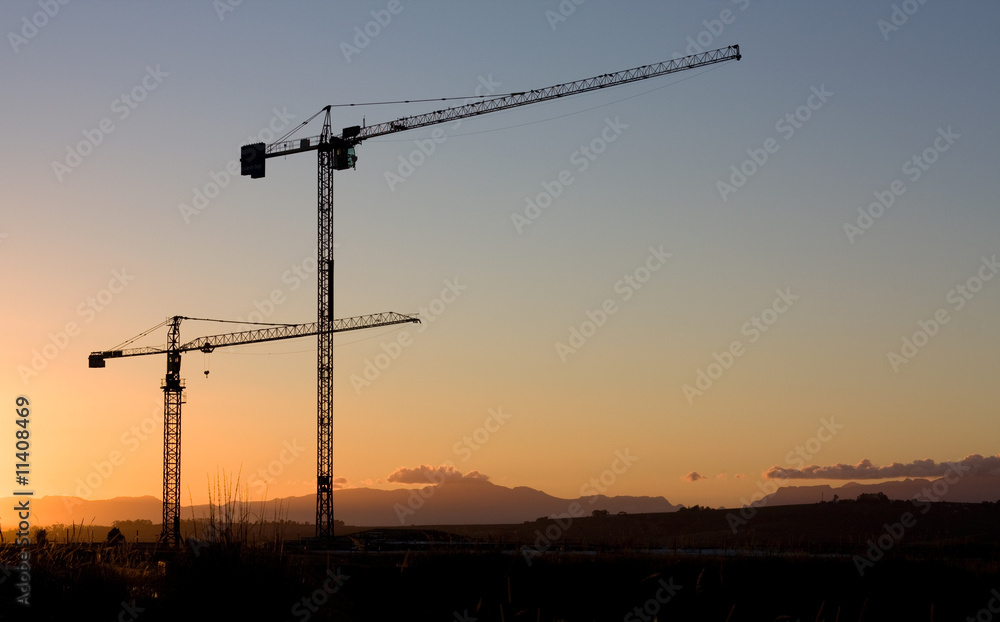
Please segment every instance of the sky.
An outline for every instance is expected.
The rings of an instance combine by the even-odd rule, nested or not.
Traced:
[[[9,414],[4,434],[14,445],[16,397],[30,400],[30,486],[37,495],[117,496],[162,495],[162,355],[111,360],[105,369],[87,369],[87,353],[111,348],[173,316],[286,323],[315,321],[316,167],[313,152],[268,160],[264,180],[233,175],[241,144],[279,139],[327,105],[500,94],[533,89],[738,44],[742,60],[362,142],[356,168],[335,173],[336,316],[345,317],[388,311],[419,314],[424,323],[342,334],[335,339],[334,470],[340,487],[394,488],[418,480],[413,473],[456,472],[573,499],[598,485],[604,494],[663,496],[675,504],[738,507],[772,485],[802,484],[773,473],[807,473],[814,484],[933,471],[938,463],[998,454],[1000,254],[996,36],[1000,7],[991,2],[582,2],[264,2],[252,0],[133,2],[13,0],[0,4],[4,148],[0,150],[0,275],[0,402]],[[214,479],[237,475],[257,499],[315,492],[315,340],[303,339],[183,355],[182,502],[205,502]],[[378,123],[463,102],[335,107],[333,127]],[[239,329],[233,324],[184,321],[182,340]],[[162,327],[132,345],[164,345]],[[292,136],[318,135],[316,120]]]

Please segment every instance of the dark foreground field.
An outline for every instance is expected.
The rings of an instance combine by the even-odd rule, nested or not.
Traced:
[[[937,620],[994,619],[989,606],[1000,606],[1000,505],[935,504],[925,513],[910,504],[840,504],[763,508],[733,532],[727,510],[692,510],[672,514],[575,518],[571,521],[544,520],[520,525],[367,530],[345,529],[335,548],[308,548],[293,540],[253,546],[225,531],[175,553],[146,545],[51,544],[31,549],[31,607],[16,606],[18,573],[0,574],[0,618],[19,620],[265,620],[570,620],[842,620]],[[4,562],[10,565],[18,549],[3,549]]]

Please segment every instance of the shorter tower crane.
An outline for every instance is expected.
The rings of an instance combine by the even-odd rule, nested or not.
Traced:
[[[180,337],[181,320],[199,320],[195,318],[175,316],[110,350],[89,353],[89,368],[105,368],[107,359],[159,354],[167,355],[167,369],[161,387],[164,392],[163,508],[163,523],[160,541],[174,547],[180,542],[181,407],[185,401],[184,380],[180,377],[181,353],[198,350],[208,354],[217,348],[318,335],[320,330],[335,333],[407,323],[421,323],[418,318],[393,312],[388,312],[334,320],[321,330],[319,323],[287,325],[268,325],[268,327],[203,337],[181,344]],[[128,345],[164,325],[168,327],[166,347],[140,347],[123,349]]]

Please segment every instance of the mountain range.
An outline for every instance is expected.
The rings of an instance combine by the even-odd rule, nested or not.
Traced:
[[[513,524],[544,517],[571,514],[578,516],[589,515],[595,510],[606,510],[613,515],[622,512],[630,514],[672,512],[682,508],[661,496],[598,496],[562,499],[528,487],[507,488],[482,479],[463,478],[417,489],[382,490],[367,488],[349,488],[336,491],[334,498],[334,516],[351,526],[391,526],[469,524]],[[907,500],[915,498],[975,503],[1000,500],[1000,475],[967,475],[933,479],[908,479],[867,484],[849,482],[837,487],[826,485],[785,485],[751,505],[760,506],[799,505],[833,500],[835,495],[843,500],[857,499],[858,495],[882,493],[891,499]],[[90,500],[67,496],[47,496],[31,499],[32,527],[76,523],[111,525],[114,521],[144,519],[159,524],[162,516],[161,499],[151,496]],[[315,521],[315,495],[304,495],[251,503],[250,520],[279,518],[303,523]],[[0,527],[9,528],[16,524],[16,513],[2,508],[13,508],[25,497],[0,499]],[[209,514],[209,505],[182,506],[181,519],[206,518]]]
[[[961,476],[950,474],[945,477],[933,479],[908,479],[869,484],[849,482],[835,488],[829,485],[781,486],[777,491],[750,505],[759,506],[769,506],[809,504],[833,500],[835,495],[843,500],[854,500],[861,494],[871,494],[884,493],[889,499],[907,500],[919,497],[921,500],[975,503],[1000,500],[1000,475],[981,474]]]
[[[460,524],[502,524],[517,523],[547,516],[571,514],[576,516],[589,515],[595,510],[606,510],[611,514],[671,512],[681,508],[662,497],[602,496],[562,499],[528,487],[509,488],[478,479],[460,479],[418,489],[381,490],[366,488],[338,489],[334,496],[334,516],[349,525],[368,526],[394,526]],[[152,496],[115,498],[104,500],[86,500],[78,497],[46,496],[31,500],[33,526],[77,523],[109,525],[114,521],[145,519],[158,524],[163,516],[161,500]],[[315,521],[315,495],[305,495],[250,503],[250,520],[279,518],[299,522]],[[209,514],[209,505],[182,506],[181,519],[206,518]],[[0,513],[0,520],[5,519],[8,525],[14,522],[14,514]],[[2,500],[2,507],[14,507],[17,503],[11,498]]]

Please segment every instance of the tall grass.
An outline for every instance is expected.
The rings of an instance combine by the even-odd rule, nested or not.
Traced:
[[[192,502],[193,547],[215,545],[232,551],[251,548],[263,548],[279,552],[283,551],[284,535],[280,525],[287,519],[287,510],[279,502],[273,505],[271,521],[267,516],[268,504],[265,491],[259,500],[253,500],[248,486],[241,483],[241,470],[234,475],[217,472],[214,480],[208,480],[208,515],[200,519],[193,514],[194,503]],[[199,520],[203,521],[199,527]]]

